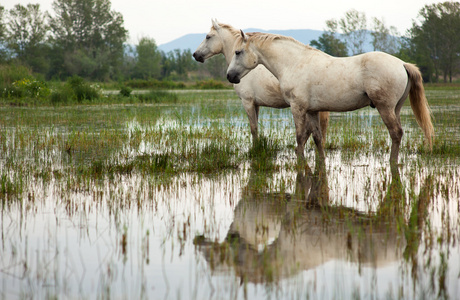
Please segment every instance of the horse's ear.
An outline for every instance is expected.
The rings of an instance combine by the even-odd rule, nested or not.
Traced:
[[[240,32],[243,40],[245,43],[247,41],[247,37],[241,29],[240,28]]]
[[[220,27],[216,19],[212,19],[212,24],[214,29],[217,30],[220,28]]]

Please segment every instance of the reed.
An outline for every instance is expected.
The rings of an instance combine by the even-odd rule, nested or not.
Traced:
[[[389,142],[386,128],[371,108],[346,114],[332,113],[326,143],[326,159],[324,164],[317,162],[313,142],[307,142],[305,162],[297,162],[294,148],[296,143],[290,110],[260,109],[260,139],[252,141],[244,110],[232,91],[174,92],[176,100],[124,103],[98,104],[99,100],[55,106],[41,104],[36,107],[0,106],[0,198],[2,246],[0,250],[0,298],[176,298],[183,299],[224,298],[368,298],[452,298],[457,294],[459,218],[457,201],[460,197],[460,155],[458,144],[460,137],[460,111],[442,99],[451,95],[448,91],[432,89],[432,105],[436,135],[432,153],[425,148],[422,136],[412,115],[403,109],[402,122],[405,133],[400,153],[401,163],[394,171],[387,163]],[[379,270],[379,263],[364,251],[385,249],[387,255],[402,255]],[[302,252],[295,246],[337,240],[336,248]],[[305,268],[300,259],[316,254],[321,259]],[[308,232],[317,232],[316,239],[303,240]],[[116,101],[131,101],[127,97],[113,96]],[[345,254],[329,260],[328,253]]]

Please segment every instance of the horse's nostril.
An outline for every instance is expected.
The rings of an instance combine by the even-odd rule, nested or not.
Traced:
[[[227,80],[232,83],[236,84],[240,83],[240,78],[239,80],[238,76],[230,74],[231,73],[227,73]]]
[[[204,63],[204,59],[205,60],[203,56],[200,54],[196,52],[191,56],[193,56],[195,60],[199,62]]]

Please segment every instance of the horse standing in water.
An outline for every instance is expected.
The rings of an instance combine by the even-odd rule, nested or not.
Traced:
[[[260,65],[237,84],[233,85],[235,90],[241,100],[249,119],[250,127],[253,140],[256,140],[258,135],[258,121],[259,107],[262,106],[276,108],[286,108],[290,106],[284,99],[281,93],[278,81],[264,66]],[[219,23],[212,19],[212,26],[210,31],[202,42],[193,54],[195,60],[202,63],[207,59],[221,53],[224,55],[228,66],[234,54],[233,47],[240,35],[240,31],[229,25]],[[320,122],[323,144],[325,141],[327,128],[329,117],[329,112],[320,112]]]
[[[279,35],[260,33],[245,34],[241,31],[235,46],[235,53],[227,71],[227,77],[230,82],[237,83],[253,69],[262,64],[279,80],[281,92],[286,102],[290,104],[295,124],[297,144],[296,151],[298,157],[303,159],[305,142],[312,134],[320,156],[324,160],[324,154],[319,123],[318,113],[322,111],[335,111],[340,112],[356,110],[370,105],[376,108],[389,131],[392,141],[390,159],[392,166],[397,164],[400,145],[403,133],[400,120],[400,112],[404,102],[408,95],[417,122],[424,132],[426,139],[431,149],[434,131],[431,119],[431,113],[425,95],[420,71],[417,67],[388,54],[380,52],[372,52],[345,58],[336,58],[288,37]]]

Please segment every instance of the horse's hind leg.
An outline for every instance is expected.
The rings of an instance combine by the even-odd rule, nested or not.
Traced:
[[[377,107],[378,110],[381,116],[383,121],[387,127],[392,141],[390,156],[390,164],[397,164],[398,160],[400,144],[402,139],[403,134],[403,130],[400,122],[399,111],[397,116],[395,110],[390,108],[382,108]]]
[[[320,123],[322,135],[323,147],[325,146],[326,140],[326,134],[329,121],[330,112],[329,111],[325,111],[323,112],[319,112]]]

